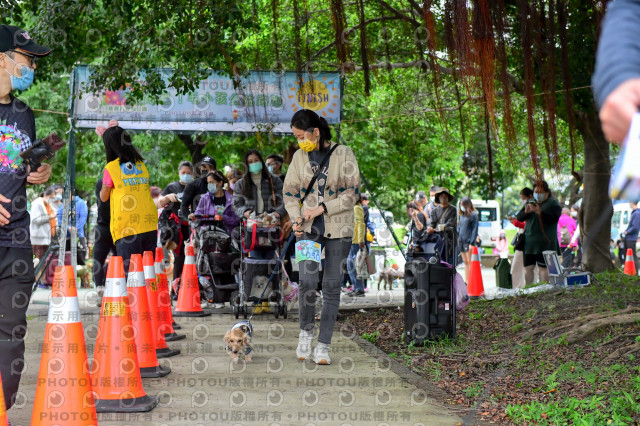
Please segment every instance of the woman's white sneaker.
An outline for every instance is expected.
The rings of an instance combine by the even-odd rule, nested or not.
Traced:
[[[296,351],[296,355],[299,359],[303,360],[309,358],[311,355],[311,345],[314,335],[313,330],[309,331],[301,330],[299,336],[299,340],[298,345]]]
[[[331,364],[331,360],[329,354],[330,346],[324,343],[318,342],[314,350],[313,360],[316,364],[321,365],[327,365]]]

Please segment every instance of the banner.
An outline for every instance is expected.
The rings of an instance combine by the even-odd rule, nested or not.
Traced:
[[[239,88],[234,88],[232,78],[212,71],[208,78],[201,81],[196,92],[180,95],[171,87],[156,99],[147,98],[134,104],[128,98],[131,82],[118,90],[107,90],[100,93],[86,93],[85,88],[91,74],[88,66],[77,66],[75,70],[73,94],[76,97],[73,112],[77,128],[92,128],[116,118],[125,129],[182,132],[242,132],[269,131],[277,133],[291,133],[290,120],[294,113],[301,109],[311,109],[327,120],[330,125],[340,123],[342,106],[342,81],[338,73],[321,72],[310,75],[304,72],[302,84],[298,81],[296,72],[251,71],[247,77],[241,78]],[[173,69],[158,69],[166,83],[172,73]],[[135,84],[144,84],[144,75],[140,75]]]

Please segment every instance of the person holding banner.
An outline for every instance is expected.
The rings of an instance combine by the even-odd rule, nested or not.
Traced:
[[[51,173],[51,165],[43,164],[36,170],[30,169],[18,154],[32,147],[36,140],[35,118],[32,109],[12,94],[14,90],[24,91],[32,84],[36,67],[36,60],[49,54],[52,49],[36,44],[24,30],[14,26],[0,25],[0,127],[2,135],[3,160],[0,166],[0,373],[4,397],[3,403],[8,410],[15,401],[24,365],[24,338],[27,328],[26,311],[28,307],[34,281],[33,251],[30,239],[30,216],[27,210],[26,183],[37,185],[47,182]]]
[[[125,130],[119,126],[117,121],[111,120],[107,129],[99,125],[96,129],[96,133],[101,136],[105,147],[107,163],[104,171],[103,184],[100,193],[101,202],[110,202],[110,229],[117,253],[123,258],[124,268],[128,270],[129,261],[132,254],[141,254],[145,251],[154,251],[156,246],[158,217],[157,208],[178,201],[176,193],[160,197],[155,202],[151,197],[149,181],[149,173],[144,163],[144,159],[133,145],[130,135]]]
[[[311,345],[314,337],[316,292],[319,282],[320,253],[324,249],[325,259],[323,269],[322,290],[323,304],[317,344],[313,352],[313,360],[318,364],[326,365],[331,363],[329,352],[335,322],[337,317],[340,299],[340,283],[354,234],[354,207],[360,195],[360,172],[355,156],[349,147],[331,142],[332,134],[326,120],[310,110],[304,109],[295,113],[291,121],[291,127],[300,147],[295,153],[285,178],[284,189],[285,206],[290,216],[297,239],[296,256],[300,269],[299,298],[299,314],[300,333],[296,355],[300,360],[311,357]],[[303,246],[307,248],[308,257],[298,249]]]

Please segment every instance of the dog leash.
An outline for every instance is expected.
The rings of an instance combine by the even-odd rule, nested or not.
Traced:
[[[279,270],[280,267],[291,243],[295,237],[295,232],[292,230],[291,234],[288,239],[279,257],[279,261],[272,272],[263,290],[259,300],[262,300],[266,291],[269,287],[274,277]],[[253,307],[252,312],[250,316],[247,321],[250,322],[254,315],[258,306],[256,303]],[[282,289],[279,291],[282,292]]]

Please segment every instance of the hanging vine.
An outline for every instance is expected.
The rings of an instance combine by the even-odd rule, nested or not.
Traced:
[[[331,13],[336,49],[337,56],[340,67],[343,71],[343,73],[346,72],[345,66],[349,60],[350,54],[349,46],[345,38],[346,17],[343,2],[342,0],[330,0],[331,8]]]
[[[359,0],[358,4],[360,24],[360,49],[362,64],[364,80],[364,87],[365,95],[368,96],[370,95],[370,88],[371,86],[369,61],[367,51],[368,53],[368,46],[366,30],[365,17],[364,2],[363,0]]]
[[[294,35],[296,71],[300,90],[304,93],[303,86],[304,81],[303,77],[303,73],[301,44],[300,23],[300,16],[298,0],[293,0],[294,29]]]
[[[494,85],[495,73],[494,69],[495,65],[495,42],[488,0],[473,0],[474,10],[473,28],[474,44],[476,51],[475,59],[476,59],[480,74],[483,98],[486,103],[488,117],[493,129],[497,129],[495,121],[495,90]]]
[[[542,172],[540,164],[540,160],[535,137],[534,111],[535,111],[533,72],[532,41],[531,14],[527,0],[519,0],[518,4],[522,36],[522,46],[524,67],[525,85],[525,92],[527,112],[527,117],[528,139],[533,168],[537,179],[542,179]]]

